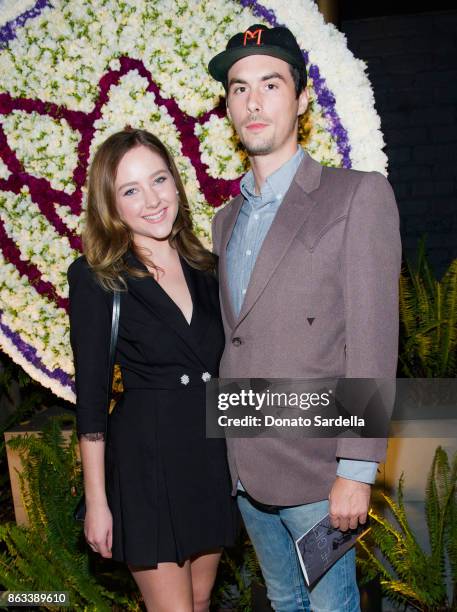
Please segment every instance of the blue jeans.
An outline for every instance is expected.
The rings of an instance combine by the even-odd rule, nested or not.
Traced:
[[[295,540],[311,527],[328,512],[328,500],[287,508],[280,508],[274,513],[263,511],[253,505],[245,495],[239,493],[237,497],[240,510],[248,533],[257,555],[273,609],[279,612],[360,612],[360,598],[356,580],[355,547],[346,552],[310,590],[306,586],[296,551]]]

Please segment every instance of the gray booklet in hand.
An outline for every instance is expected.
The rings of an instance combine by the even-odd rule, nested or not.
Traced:
[[[365,524],[359,524],[356,529],[350,529],[344,532],[337,528],[332,527],[328,513],[295,542],[302,570],[308,587],[312,587],[327,570],[350,548],[355,544],[356,540],[367,533],[370,528],[368,518]]]

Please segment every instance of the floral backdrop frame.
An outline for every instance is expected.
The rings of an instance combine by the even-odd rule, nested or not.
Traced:
[[[235,195],[247,161],[226,117],[222,87],[208,76],[206,67],[210,58],[224,48],[229,36],[259,22],[270,26],[287,25],[297,37],[307,65],[311,104],[300,125],[300,142],[315,159],[327,165],[387,173],[387,158],[366,64],[348,50],[344,34],[324,21],[313,0],[211,0],[205,3],[189,0],[1,0],[0,35],[0,347],[32,377],[64,399],[75,402],[73,360],[69,341],[67,267],[81,252],[80,234],[84,218],[87,168],[98,145],[109,135],[128,124],[151,130],[166,142],[177,161],[190,200],[195,230],[209,245],[211,219],[216,209]]]

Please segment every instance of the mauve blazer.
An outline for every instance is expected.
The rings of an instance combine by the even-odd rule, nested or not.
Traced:
[[[239,316],[235,316],[232,309],[226,269],[226,251],[243,199],[240,194],[216,214],[213,220],[213,249],[219,256],[220,295],[226,343],[220,366],[220,377],[225,378],[324,378],[328,377],[375,378],[395,378],[398,352],[398,285],[401,262],[401,248],[398,211],[392,187],[381,173],[320,166],[307,152],[277,213],[259,253]],[[336,476],[338,458],[384,461],[387,443],[386,439],[331,438],[292,440],[273,438],[232,438],[227,440],[230,467],[234,493],[238,477],[252,497],[265,504],[288,505],[309,503],[327,498]]]

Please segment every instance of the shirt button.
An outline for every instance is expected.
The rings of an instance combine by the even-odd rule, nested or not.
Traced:
[[[246,289],[243,289],[242,292],[243,296],[246,292]]]
[[[253,253],[252,252],[249,248],[246,252],[246,255],[249,256]]]
[[[259,215],[258,214],[254,214],[254,219],[256,219],[256,221],[259,217]]]
[[[236,337],[232,339],[232,344],[235,346],[240,346],[242,343],[242,341],[240,337]]]
[[[277,200],[280,200],[282,196],[282,194],[277,194],[276,197]]]

